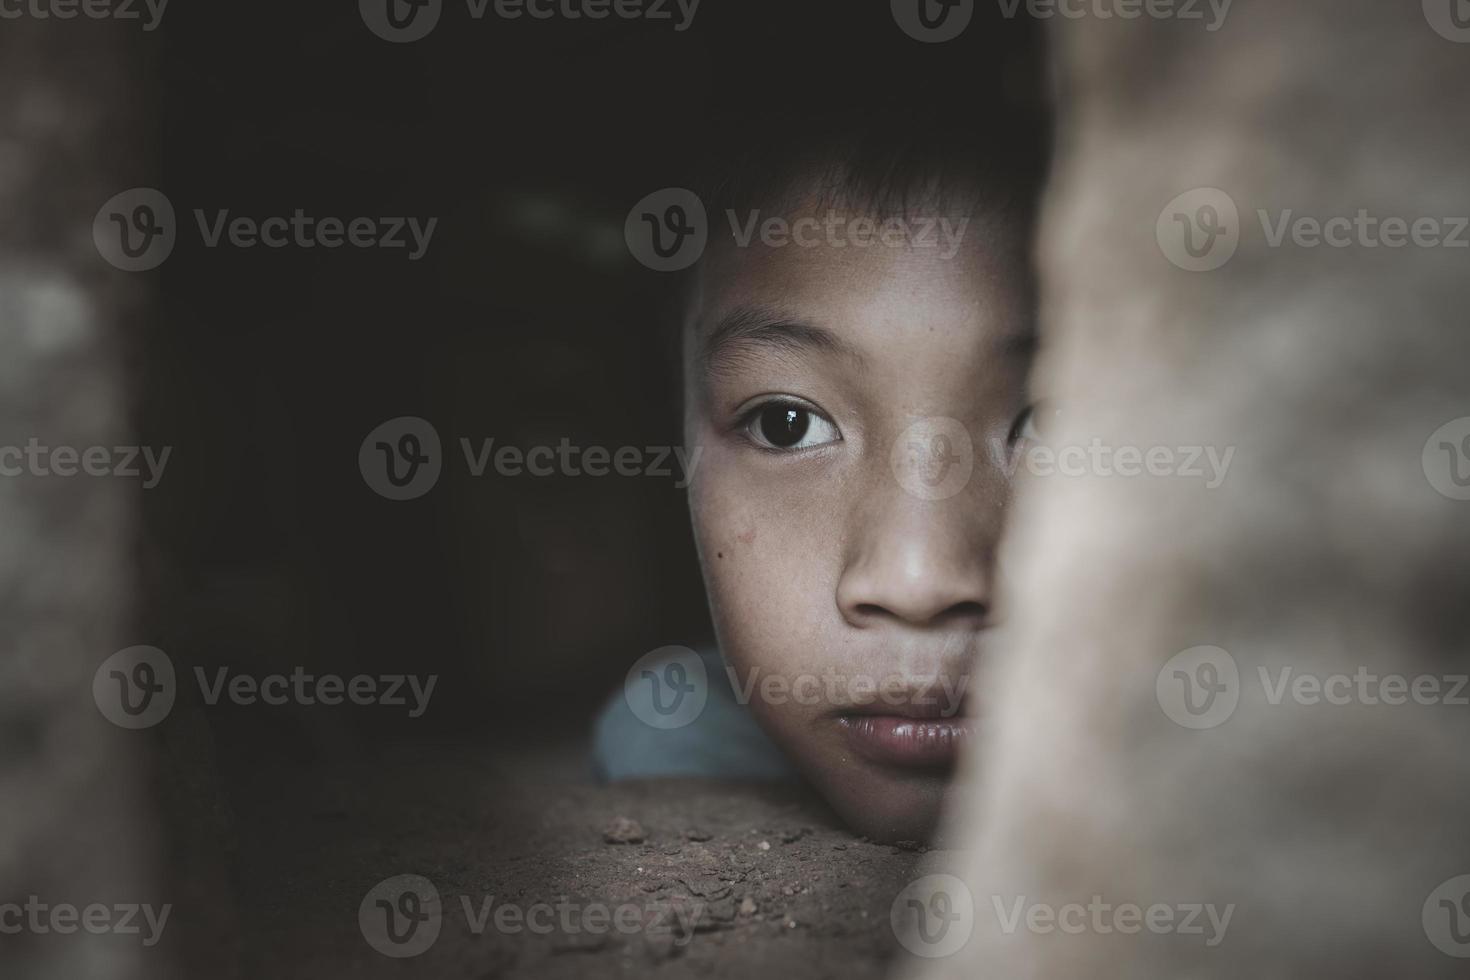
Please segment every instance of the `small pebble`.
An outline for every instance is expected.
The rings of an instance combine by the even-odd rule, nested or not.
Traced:
[[[757,845],[758,849],[762,851],[769,851],[771,848],[771,844],[767,840],[762,840]]]
[[[613,819],[611,823],[603,830],[603,841],[610,844],[618,844],[641,843],[645,838],[645,831],[637,821],[622,816]]]

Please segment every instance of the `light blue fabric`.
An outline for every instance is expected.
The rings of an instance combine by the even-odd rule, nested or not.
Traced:
[[[638,716],[653,717],[637,682],[630,694],[619,688],[608,700],[595,720],[593,738],[593,766],[598,779],[609,781],[645,778],[690,777],[783,780],[798,778],[786,758],[758,726],[746,707],[737,701],[721,656],[717,652],[700,651],[708,693],[702,709],[692,721],[679,727],[658,728]],[[639,709],[636,713],[629,697],[636,699]]]

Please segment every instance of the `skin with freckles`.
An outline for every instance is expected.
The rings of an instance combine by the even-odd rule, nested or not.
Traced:
[[[957,251],[925,245],[922,235],[859,246],[839,238],[805,245],[715,240],[705,255],[685,314],[684,361],[687,444],[704,450],[689,491],[693,524],[721,650],[756,718],[842,816],[859,832],[883,840],[932,840],[955,764],[970,738],[970,675],[996,621],[996,555],[1008,498],[1012,455],[1029,436],[1027,378],[1034,346],[1033,299],[1022,223],[956,192],[946,202],[902,215],[907,222],[969,218]],[[826,217],[814,194],[796,194],[786,218]]]

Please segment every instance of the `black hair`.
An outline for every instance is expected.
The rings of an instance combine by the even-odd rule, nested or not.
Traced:
[[[924,44],[904,34],[885,3],[807,6],[786,0],[767,17],[751,16],[750,7],[728,25],[711,24],[711,84],[698,120],[688,126],[685,186],[700,196],[712,229],[721,228],[726,209],[739,213],[794,204],[793,195],[816,196],[818,207],[858,211],[880,220],[926,208],[978,210],[1006,220],[1008,231],[1030,236],[1051,151],[1041,31],[1029,17],[1009,18],[976,2],[973,19],[961,37],[938,44]],[[700,265],[670,278],[665,321],[669,354],[678,365],[680,334],[689,292]]]

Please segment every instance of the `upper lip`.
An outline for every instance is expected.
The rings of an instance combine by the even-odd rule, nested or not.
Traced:
[[[918,720],[948,719],[965,717],[968,713],[968,698],[962,696],[957,704],[952,704],[942,688],[914,687],[904,689],[899,697],[894,696],[895,692],[880,692],[868,703],[846,705],[839,707],[836,713],[842,715],[896,716]]]

